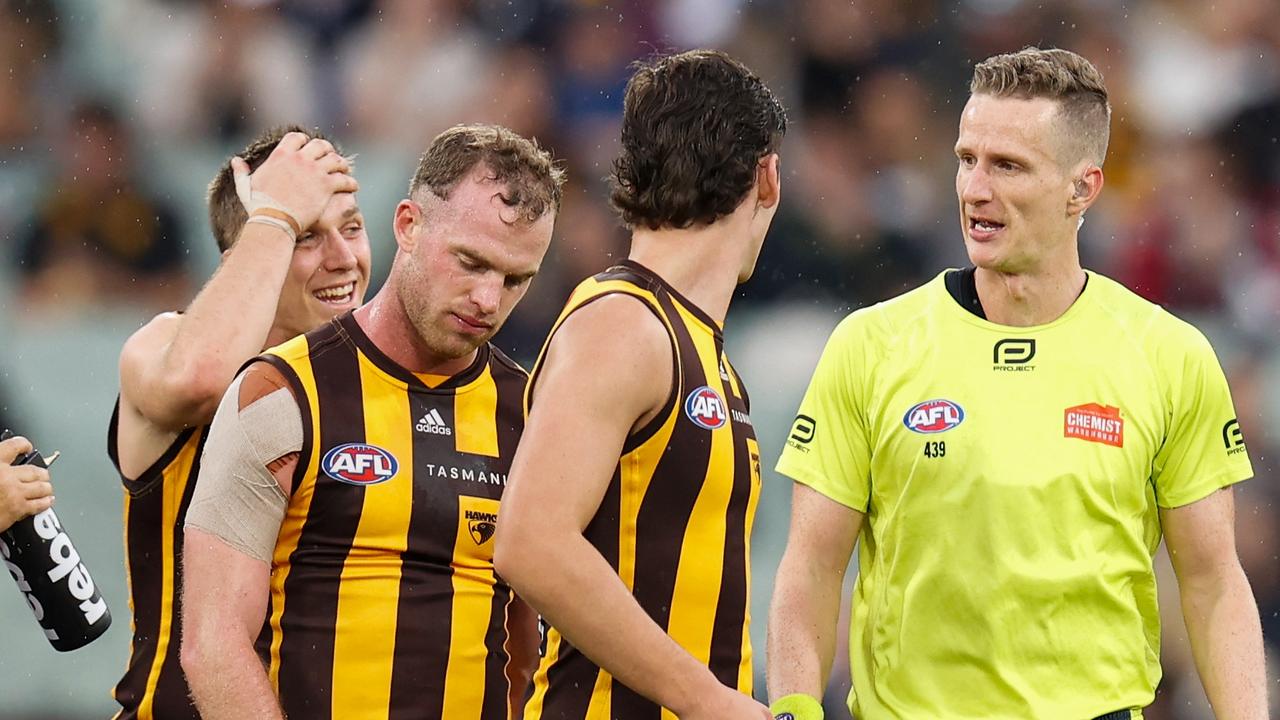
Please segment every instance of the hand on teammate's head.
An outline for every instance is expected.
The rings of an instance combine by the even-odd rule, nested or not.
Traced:
[[[329,141],[319,138],[311,138],[300,132],[290,132],[284,136],[264,163],[251,173],[248,164],[236,156],[231,162],[237,193],[247,213],[251,215],[257,210],[268,209],[288,214],[302,230],[310,227],[320,218],[333,195],[337,193],[355,193],[360,187],[351,173],[351,161],[338,153]]]

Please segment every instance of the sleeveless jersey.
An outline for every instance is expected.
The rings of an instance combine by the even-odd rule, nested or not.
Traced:
[[[303,417],[304,440],[272,564],[270,608],[259,646],[287,716],[312,720],[378,718],[506,719],[509,686],[506,620],[512,592],[494,573],[492,559],[499,500],[523,422],[522,399],[527,374],[492,345],[483,345],[471,367],[433,388],[382,354],[349,313],[319,329],[267,351],[263,357],[289,380]]]
[[[751,694],[749,538],[760,486],[759,451],[750,419],[748,394],[724,353],[721,326],[646,268],[629,260],[579,284],[560,316],[546,344],[553,343],[557,328],[576,310],[606,295],[622,293],[639,299],[662,321],[669,334],[673,355],[673,385],[665,408],[645,427],[628,438],[601,504],[584,535],[612,566],[648,615],[688,652],[707,665],[723,684]],[[628,720],[674,718],[673,714],[614,680],[551,627],[525,715],[528,720]],[[525,405],[555,400],[535,395],[541,357],[530,382]]]

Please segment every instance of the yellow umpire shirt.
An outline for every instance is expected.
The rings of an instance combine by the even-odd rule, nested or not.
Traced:
[[[914,291],[848,316],[832,334],[815,371],[777,469],[839,503],[864,514],[850,632],[851,710],[858,718],[1085,718],[1151,703],[1159,677],[1159,620],[1153,557],[1161,538],[1158,509],[1186,505],[1253,475],[1224,375],[1209,343],[1199,331],[1105,277],[1090,272],[1085,291],[1060,319],[1035,327],[1008,327],[989,322],[962,308],[946,290],[943,274]]]

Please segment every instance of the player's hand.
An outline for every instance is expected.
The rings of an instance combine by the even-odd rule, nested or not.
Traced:
[[[336,152],[331,143],[322,139],[312,139],[301,133],[291,132],[284,136],[266,160],[251,175],[248,166],[240,157],[233,158],[231,163],[237,194],[247,213],[253,215],[256,211],[267,210],[285,214],[295,222],[299,231],[306,229],[319,219],[331,197],[336,193],[358,191],[358,184],[352,175],[350,161]]]
[[[53,505],[52,488],[47,470],[33,465],[9,465],[20,455],[29,452],[34,448],[26,438],[18,436],[0,442],[0,531],[6,530],[14,523],[24,518],[46,510]]]
[[[774,720],[768,708],[734,689],[721,685],[719,690],[700,699],[696,706],[679,715],[680,720]]]

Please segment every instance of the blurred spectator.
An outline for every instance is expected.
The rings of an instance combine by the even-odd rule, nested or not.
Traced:
[[[22,282],[22,294],[28,308],[75,314],[103,301],[136,303],[157,310],[176,306],[190,293],[180,230],[170,207],[137,184],[129,132],[114,112],[105,105],[89,102],[74,109],[63,140],[58,145],[59,174],[35,206],[35,213],[25,229],[20,228],[16,252],[17,270]]]
[[[0,66],[7,70],[0,74],[0,154],[14,149],[29,140],[40,124],[42,85],[46,83],[46,76],[58,68],[50,59],[57,56],[61,38],[56,11],[51,0],[0,0]]]
[[[435,135],[454,122],[473,121],[471,109],[488,96],[492,86],[481,81],[488,73],[490,49],[462,12],[460,0],[379,0],[370,21],[352,35],[342,49],[343,85],[352,128],[359,135],[402,148],[416,154],[426,147]]]
[[[304,29],[283,19],[274,4],[257,0],[131,0],[137,7],[126,13],[122,7],[116,9],[121,32],[148,38],[145,43],[123,38],[119,46],[134,58],[136,109],[144,128],[167,138],[233,141],[270,126],[294,123],[312,127],[321,121],[316,95],[323,64],[312,61]]]
[[[625,83],[629,75],[628,66],[633,59],[648,56],[654,49],[639,44],[639,26],[624,21],[624,17],[606,7],[594,7],[572,13],[565,18],[556,37],[558,52],[554,83],[559,131],[570,142],[559,150],[575,165],[594,178],[604,177],[615,154]]]

